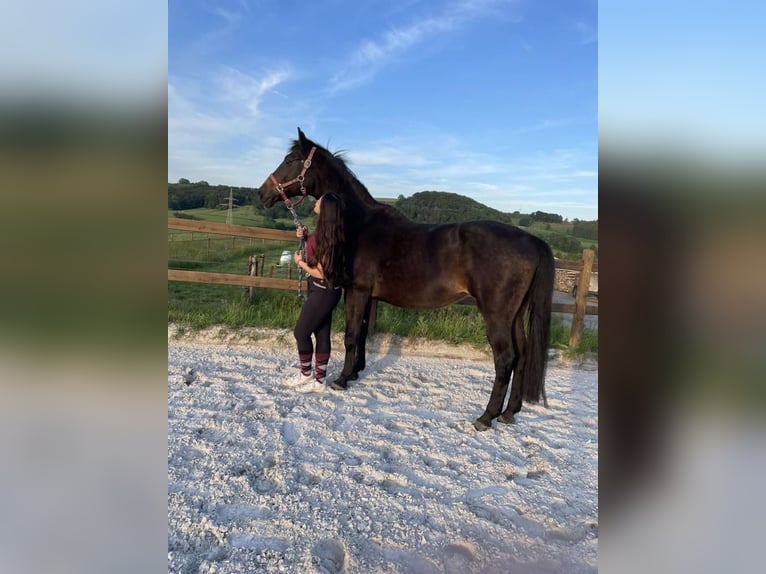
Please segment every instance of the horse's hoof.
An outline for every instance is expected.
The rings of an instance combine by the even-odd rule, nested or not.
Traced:
[[[515,422],[515,418],[513,414],[505,415],[507,414],[502,414],[496,419],[500,422],[506,424],[511,424]]]
[[[344,381],[336,380],[331,383],[330,386],[331,389],[344,391],[348,389],[348,384]]]
[[[481,419],[477,419],[474,423],[474,428],[478,431],[482,432],[491,429],[491,424],[484,423]]]
[[[346,377],[346,380],[357,380],[358,378],[358,371],[355,371]]]

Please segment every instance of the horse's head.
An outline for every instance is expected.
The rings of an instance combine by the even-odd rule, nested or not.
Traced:
[[[262,203],[265,207],[271,207],[280,199],[285,200],[290,197],[301,196],[301,202],[308,194],[318,198],[323,192],[318,183],[317,170],[311,168],[312,162],[315,161],[317,153],[325,153],[327,152],[312,142],[303,134],[302,130],[298,127],[298,139],[294,141],[292,147],[279,166],[268,176],[259,189],[259,196]]]

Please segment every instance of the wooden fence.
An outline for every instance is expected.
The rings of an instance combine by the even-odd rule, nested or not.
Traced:
[[[249,287],[251,295],[254,287],[290,290],[297,290],[297,280],[280,278],[266,277],[253,274],[256,267],[251,260],[250,275],[221,273],[168,269],[168,281],[177,281],[229,285]],[[246,226],[223,224],[176,218],[168,218],[168,229],[274,241],[296,241],[295,232]],[[579,345],[584,325],[584,315],[598,315],[598,305],[586,305],[587,289],[578,288],[574,304],[553,303],[553,311],[573,315],[569,346],[574,349]],[[589,286],[591,273],[597,271],[594,261],[594,251],[587,249],[583,251],[583,261],[556,260],[556,268],[579,271],[578,286]],[[374,330],[375,302],[373,300],[373,313],[370,319],[370,330]],[[459,303],[469,304],[473,302],[471,297],[467,297]]]

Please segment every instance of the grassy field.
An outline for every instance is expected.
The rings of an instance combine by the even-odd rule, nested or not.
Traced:
[[[531,233],[539,236],[545,239],[549,235],[553,234],[570,235],[573,225],[572,223],[551,223],[535,222],[524,229]],[[580,245],[580,250],[587,249],[592,249],[598,254],[598,240],[572,236]],[[581,254],[560,254],[566,259],[580,259]]]
[[[255,326],[282,329],[292,329],[296,323],[303,301],[295,291],[255,289],[252,304],[249,299],[247,290],[242,287],[172,282],[168,283],[168,321],[190,330],[200,330],[214,326],[225,326],[232,329]],[[455,344],[469,344],[483,349],[487,344],[484,322],[476,307],[467,305],[454,305],[438,309],[421,311],[403,309],[379,302],[376,326],[376,332],[388,333],[405,337],[416,337],[449,342]],[[569,327],[558,317],[554,316],[550,341],[552,346],[561,349],[567,349],[570,333]],[[596,331],[585,329],[579,348],[570,350],[577,353],[598,352],[598,336]],[[333,332],[344,332],[344,306],[342,300],[333,315]]]
[[[267,272],[273,264],[273,277],[287,277],[287,267],[278,267],[279,258],[283,250],[295,251],[298,242],[279,242],[211,234],[195,233],[184,231],[168,230],[168,255],[170,268],[229,273],[248,273],[248,257],[252,255],[264,256]],[[252,206],[245,206],[233,211],[231,224],[260,227],[273,227],[273,221],[257,214]],[[201,208],[181,212],[197,220],[215,223],[226,223],[227,210]],[[293,220],[276,220],[287,228],[293,227]],[[176,217],[178,213],[168,209],[168,217]],[[314,217],[306,221],[307,225],[314,226]]]
[[[190,269],[226,273],[247,273],[249,256],[263,256],[267,271],[271,265],[275,265],[275,271],[286,272],[286,268],[276,269],[282,250],[295,251],[298,242],[278,242],[247,238],[223,236],[195,233],[193,237],[191,233],[181,236],[175,235],[168,243],[168,253],[169,267],[176,269]]]
[[[259,214],[252,205],[246,205],[233,210],[232,211],[231,223],[235,225],[249,225],[255,227],[274,227],[274,221]],[[201,221],[209,221],[212,223],[226,223],[226,218],[228,214],[228,209],[218,209],[203,207],[196,209],[189,209],[178,212],[168,208],[168,217],[177,217],[179,213],[187,215]],[[292,219],[278,219],[277,222],[282,224],[287,227],[294,225]],[[314,223],[314,216],[312,216],[303,223]]]
[[[283,228],[288,229],[294,225],[292,219],[280,219],[275,221],[259,215],[252,205],[248,205],[233,210],[232,217],[232,224],[262,227],[272,227],[275,223]],[[553,234],[570,235],[573,223],[555,223],[533,222],[526,230],[544,238],[548,235]],[[199,220],[217,223],[226,223],[227,209],[200,208],[180,212]],[[598,239],[574,237],[580,244],[580,249],[593,249],[598,253]],[[301,219],[309,228],[315,227],[315,216],[312,215]],[[382,203],[393,204],[398,200],[394,198],[378,198]],[[177,212],[168,209],[168,217],[175,217]],[[180,232],[173,232],[169,231],[169,236],[174,233],[177,239],[181,237]],[[563,258],[578,258],[571,254]]]
[[[244,327],[293,328],[303,301],[297,297],[297,279],[295,291],[255,289],[253,301],[249,300],[248,289],[241,287],[168,281],[168,320],[186,329],[196,330],[219,325],[234,329]],[[258,274],[283,278],[288,277],[288,266],[277,266],[282,250],[295,250],[298,242],[279,242],[168,230],[168,268],[240,274],[248,274],[248,256],[263,256],[266,271]],[[376,331],[408,337],[420,337],[482,347],[487,345],[484,322],[475,306],[455,305],[428,311],[407,310],[379,303]],[[557,348],[567,348],[570,329],[559,320],[554,319],[550,343]],[[226,210],[196,209],[186,212],[201,220],[226,223]],[[234,224],[260,226],[259,217],[253,214],[251,206],[234,211]],[[579,348],[571,352],[594,352],[598,350],[597,332],[585,330]],[[334,314],[333,330],[340,333],[344,331],[344,310],[342,301]],[[291,277],[296,277],[296,268],[291,266]],[[169,210],[169,218],[175,214]],[[314,221],[306,223],[312,227]]]

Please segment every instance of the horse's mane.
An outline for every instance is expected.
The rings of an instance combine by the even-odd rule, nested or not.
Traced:
[[[345,159],[346,152],[342,150],[331,152],[325,148],[306,138],[305,145],[314,146],[317,148],[317,153],[324,155],[335,171],[340,177],[363,203],[384,207],[389,207],[376,201],[365,186],[348,166]],[[298,139],[294,140],[291,148],[291,152],[296,152],[301,151],[301,143]]]

